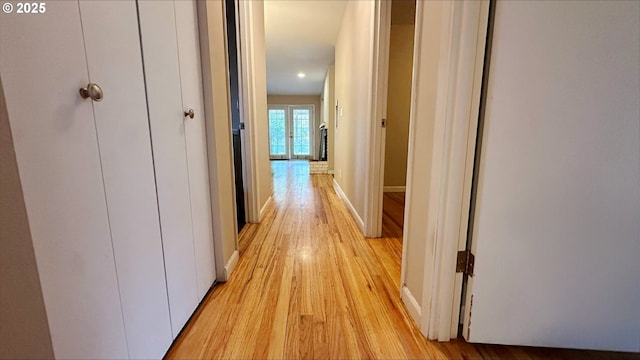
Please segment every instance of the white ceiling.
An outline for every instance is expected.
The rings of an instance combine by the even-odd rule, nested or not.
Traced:
[[[339,31],[345,7],[347,1],[337,0],[265,0],[265,9],[266,55],[267,69],[267,94],[293,95],[291,94],[309,95],[320,94],[323,89],[324,80],[328,67],[334,63],[335,42]],[[306,77],[301,79],[296,76],[300,72],[306,73]]]

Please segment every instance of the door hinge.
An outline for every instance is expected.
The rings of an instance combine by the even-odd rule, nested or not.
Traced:
[[[240,122],[239,126],[241,130],[244,130],[245,128],[245,124],[244,122]]]
[[[469,276],[473,277],[474,265],[475,260],[473,255],[469,249],[464,251],[460,251],[457,253],[457,257],[456,272],[465,274]]]
[[[382,128],[386,128],[386,119],[383,118],[381,121],[381,126]]]

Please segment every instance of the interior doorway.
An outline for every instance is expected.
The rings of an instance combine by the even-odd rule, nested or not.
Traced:
[[[230,105],[232,129],[233,153],[235,181],[236,210],[237,214],[237,228],[239,233],[246,223],[246,216],[243,175],[242,146],[242,136],[241,132],[244,128],[244,123],[241,118],[240,109],[238,51],[237,28],[237,12],[235,0],[225,0],[226,10],[229,75],[230,99]]]
[[[313,105],[269,105],[268,110],[269,131],[270,159],[274,160],[277,159],[310,159],[312,156],[314,130],[313,125],[315,117]]]
[[[384,133],[384,165],[382,207],[381,218],[382,229],[381,236],[385,238],[392,236],[402,237],[406,184],[409,128],[411,108],[413,65],[413,56],[415,29],[416,2],[394,0],[391,4],[391,22],[389,36],[389,52],[388,65],[386,127]]]

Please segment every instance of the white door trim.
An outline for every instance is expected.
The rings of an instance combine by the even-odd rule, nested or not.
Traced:
[[[463,28],[463,37],[468,45],[463,47],[468,51],[460,56],[466,61],[465,67],[468,71],[473,69],[473,73],[468,75],[468,80],[463,89],[471,92],[461,100],[470,103],[469,114],[465,123],[463,119],[457,119],[467,126],[466,139],[458,137],[454,145],[457,157],[453,158],[457,166],[450,175],[456,179],[453,191],[458,191],[461,198],[458,223],[458,251],[467,249],[467,239],[469,220],[472,211],[471,202],[477,145],[478,125],[481,114],[481,96],[484,76],[487,69],[485,65],[485,53],[489,40],[490,2],[486,0],[478,4],[477,13],[472,11],[466,12],[463,18],[463,24],[469,25]],[[463,275],[459,272],[455,277],[453,304],[451,316],[451,336],[456,338],[458,326],[463,315],[460,310],[462,299]],[[472,46],[475,42],[475,57],[472,63]],[[466,156],[462,159],[464,148],[466,143]],[[475,31],[469,27],[475,24]],[[472,41],[474,33],[476,41]],[[473,20],[468,18],[474,16]]]
[[[428,338],[444,341],[457,336],[462,285],[462,275],[455,272],[457,251],[465,248],[470,204],[470,198],[483,67],[488,15],[488,1],[480,2],[450,2],[444,8],[444,27],[441,51],[436,108],[436,117],[430,203],[434,216],[431,220],[435,231],[434,258],[432,271],[433,279],[424,276],[423,301],[430,297],[429,310],[423,302],[423,332],[428,328]]]
[[[382,126],[382,122],[386,117],[387,110],[388,68],[391,21],[391,1],[376,0],[373,20],[373,48],[370,57],[372,61],[372,69],[370,103],[370,124],[368,140],[369,153],[367,160],[368,175],[365,181],[365,204],[363,234],[368,237],[380,237],[382,233],[382,209],[384,174],[384,162],[386,129]]]
[[[400,292],[401,297],[405,303],[405,307],[409,305],[404,299],[407,298],[405,294],[411,295],[410,307],[415,308],[416,301],[409,289],[405,290],[406,286],[407,260],[407,230],[410,224],[407,216],[407,212],[411,207],[413,193],[409,190],[413,189],[413,166],[415,158],[416,124],[415,120],[418,114],[418,82],[420,78],[420,66],[423,62],[421,58],[421,38],[425,36],[423,28],[423,14],[424,10],[423,5],[416,1],[415,30],[414,37],[413,62],[410,117],[408,139],[407,169],[405,189],[405,196],[403,234],[402,246]],[[415,322],[419,324],[421,317],[421,310],[419,309],[410,312]]]
[[[239,52],[238,62],[239,74],[240,116],[245,125],[242,141],[243,145],[243,160],[245,177],[244,185],[246,196],[247,223],[260,223],[260,208],[257,190],[258,182],[257,176],[258,153],[257,138],[254,133],[258,127],[255,122],[257,118],[255,111],[255,92],[254,75],[251,71],[254,67],[253,41],[254,35],[252,1],[236,1],[238,8],[237,19],[238,29],[237,44]]]
[[[420,317],[417,321],[421,331],[428,339],[446,341],[457,336],[462,277],[455,272],[457,251],[465,247],[470,205],[471,182],[473,170],[478,116],[488,16],[488,1],[442,2],[442,22],[438,66],[435,117],[433,132],[432,159],[427,159],[413,152],[417,138],[414,122],[427,116],[418,112],[419,95],[416,91],[425,79],[417,75],[421,68],[426,68],[425,61],[421,56],[426,26],[423,22],[425,4],[418,1],[416,15],[416,32],[411,122],[410,126],[406,206],[409,210],[412,199],[427,197],[428,201],[428,215],[426,233],[421,236],[427,241],[424,259],[425,259]],[[430,169],[430,186],[426,188],[412,182],[412,168],[417,164]],[[402,286],[405,285],[407,241],[425,241],[408,239],[409,229],[419,226],[406,221],[403,242]]]
[[[223,2],[197,2],[204,101],[205,117],[207,135],[206,140],[208,152],[209,176],[213,226],[216,275],[217,280],[222,282],[227,281],[230,271],[225,266],[232,258],[237,248],[238,240],[237,222],[236,218],[232,139],[229,102],[229,85],[226,42],[227,38],[224,29],[226,20]],[[232,239],[235,246],[231,249],[225,245],[229,243]],[[216,85],[226,83],[226,87]],[[227,109],[221,104],[227,104]],[[220,51],[221,45],[224,50]]]

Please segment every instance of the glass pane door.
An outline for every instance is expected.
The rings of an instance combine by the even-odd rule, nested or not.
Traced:
[[[270,155],[271,159],[311,159],[314,145],[314,134],[313,130],[314,122],[314,109],[313,105],[299,105],[295,106],[277,105],[269,105],[268,110]]]
[[[288,138],[287,113],[286,108],[269,108],[268,112],[269,122],[269,134],[270,154],[270,158],[277,159],[284,159],[289,158],[288,149]]]
[[[293,136],[292,141],[293,142],[292,147],[293,152],[292,155],[298,157],[307,157],[311,155],[311,128],[310,130],[312,115],[313,113],[311,108],[307,107],[291,107]]]

